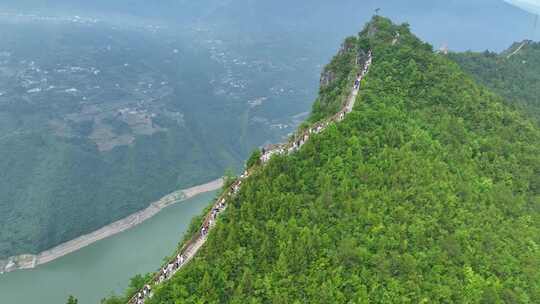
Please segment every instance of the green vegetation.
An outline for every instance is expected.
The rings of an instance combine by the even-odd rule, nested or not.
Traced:
[[[413,36],[406,25],[396,26],[386,19],[377,16],[358,37],[358,49],[373,49],[374,62],[359,96],[355,110],[343,122],[312,138],[299,153],[292,156],[277,157],[247,180],[210,236],[205,246],[186,268],[158,289],[149,303],[537,303],[540,295],[540,130],[519,112],[507,107],[502,99],[476,83],[445,56],[434,54],[431,47]],[[391,44],[396,32],[400,33],[397,44]],[[315,105],[313,115],[318,115],[320,105]]]
[[[2,23],[3,34],[0,52],[0,162],[0,260],[13,255],[39,252],[100,228],[144,208],[169,193],[221,177],[226,168],[233,168],[236,175],[253,148],[280,138],[291,130],[275,128],[271,125],[294,125],[292,116],[304,111],[308,98],[302,97],[304,93],[278,89],[310,87],[320,55],[315,55],[299,42],[279,43],[265,36],[250,40],[248,44],[232,43],[217,44],[213,32],[202,35],[186,29],[154,33],[137,30],[114,30],[104,25],[95,27],[39,24],[25,26]],[[250,106],[247,102],[262,97],[263,104]],[[296,56],[309,56],[312,61],[299,63]],[[238,60],[252,66],[230,65],[231,60]],[[260,73],[254,64],[268,66]],[[292,72],[285,77],[282,72],[285,67]],[[275,49],[279,44],[288,45],[283,49]],[[282,37],[283,41],[292,41],[292,37]],[[216,52],[227,58],[214,57]],[[110,44],[111,51],[102,50]],[[71,87],[77,92],[65,92]]]
[[[71,295],[68,297],[67,304],[78,304],[78,300],[74,297]]]
[[[488,51],[481,53],[470,52],[462,53],[453,53],[449,55],[454,60],[466,71],[472,74],[477,80],[505,98],[508,101],[522,109],[532,117],[540,124],[540,43],[535,43],[531,41],[524,41],[525,45],[516,53],[508,58],[508,56],[518,49],[522,43],[516,43],[506,51],[500,54],[493,53]]]
[[[145,283],[151,280],[152,274],[150,273],[143,276],[141,275],[137,275],[131,279],[128,287],[126,291],[126,295],[125,297],[113,295],[106,299],[102,299],[102,303],[111,304],[124,304],[138,291],[143,287]]]
[[[262,153],[260,149],[256,149],[258,150],[253,151],[248,160],[246,163],[246,167],[249,168],[250,168],[259,164],[260,164],[260,159],[262,155]]]
[[[321,82],[327,82],[322,84],[319,92],[319,97],[314,103],[310,119],[311,122],[315,122],[332,115],[338,112],[342,107],[343,101],[350,93],[350,88],[349,84],[355,77],[358,71],[355,67],[355,62],[358,53],[357,44],[357,37],[349,37],[344,42],[340,51],[324,69]]]
[[[157,290],[150,303],[519,303],[538,303],[540,294],[540,129],[519,112],[506,105],[503,99],[477,84],[455,64],[412,35],[406,25],[397,26],[377,16],[355,40],[355,50],[373,50],[375,60],[366,79],[355,109],[343,122],[312,138],[298,154],[275,158],[249,178],[211,234],[205,247],[186,268]],[[331,115],[342,101],[329,99],[326,94],[339,98],[351,85],[346,81],[355,68],[331,64],[326,70],[339,75],[333,81],[342,84],[331,89],[322,89],[310,120]],[[344,60],[349,54],[345,52],[337,56],[333,62]],[[254,153],[248,164],[257,166]],[[397,32],[400,38],[393,44]],[[118,299],[103,302],[111,304]]]

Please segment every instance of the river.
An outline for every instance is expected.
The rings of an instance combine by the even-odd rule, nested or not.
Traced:
[[[65,303],[69,295],[75,295],[79,300],[79,304],[92,304],[99,303],[100,299],[113,293],[119,294],[125,290],[131,277],[155,270],[160,266],[164,257],[171,254],[187,229],[192,218],[200,214],[216,195],[215,191],[202,194],[168,207],[154,217],[131,229],[106,239],[97,242],[78,251],[31,270],[17,271],[0,275],[0,302],[8,304],[61,304]]]

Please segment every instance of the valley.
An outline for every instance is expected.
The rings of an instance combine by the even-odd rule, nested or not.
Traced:
[[[32,269],[36,267],[50,262],[81,249],[94,243],[137,226],[156,215],[164,209],[170,206],[184,201],[205,193],[216,191],[223,186],[223,179],[218,179],[211,182],[175,192],[170,194],[151,204],[147,208],[130,215],[127,217],[105,226],[93,232],[76,238],[35,255],[28,254],[11,257],[4,260],[0,260],[0,273],[9,272],[21,269]]]
[[[0,299],[10,303],[127,304],[195,303],[535,303],[540,296],[539,231],[540,143],[540,61],[535,0],[427,1],[332,1],[170,0],[151,2],[140,0],[50,0],[7,0],[0,3],[0,243]]]
[[[227,169],[238,170],[251,149],[272,140],[278,140],[293,130],[305,116],[305,109],[312,93],[307,88],[316,84],[316,78],[299,75],[316,75],[320,55],[315,52],[301,52],[302,60],[274,55],[276,41],[268,40],[247,41],[239,45],[232,45],[216,38],[211,30],[198,27],[175,32],[159,26],[126,26],[119,28],[97,20],[82,23],[83,18],[50,19],[23,15],[1,19],[7,34],[0,43],[0,160],[0,222],[5,228],[0,233],[0,259],[22,254],[32,255],[93,231],[142,209],[166,194],[216,179]],[[285,71],[293,72],[289,79],[279,76]]]
[[[130,279],[140,273],[144,273],[156,269],[164,256],[175,250],[179,237],[189,230],[190,221],[206,208],[208,204],[215,196],[217,192],[209,192],[171,206],[140,225],[121,233],[95,243],[73,253],[31,270],[16,271],[0,275],[0,291],[3,303],[64,303],[70,294],[76,294],[81,304],[92,304],[99,303],[101,299],[114,293],[119,293],[128,288]]]

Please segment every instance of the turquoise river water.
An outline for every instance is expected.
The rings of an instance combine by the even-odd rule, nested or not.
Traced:
[[[17,271],[0,275],[0,304],[65,304],[69,295],[75,295],[79,300],[79,304],[98,304],[102,298],[113,293],[119,294],[127,287],[129,280],[132,276],[156,270],[161,264],[164,257],[171,254],[187,229],[192,218],[200,214],[215,196],[217,192],[208,192],[164,209],[157,215],[138,226],[109,238],[95,243],[78,251],[31,270]]]

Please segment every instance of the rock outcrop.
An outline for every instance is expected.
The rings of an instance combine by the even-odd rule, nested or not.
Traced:
[[[323,89],[327,87],[335,81],[337,77],[335,72],[329,69],[325,69],[321,75],[320,82],[320,88]]]

